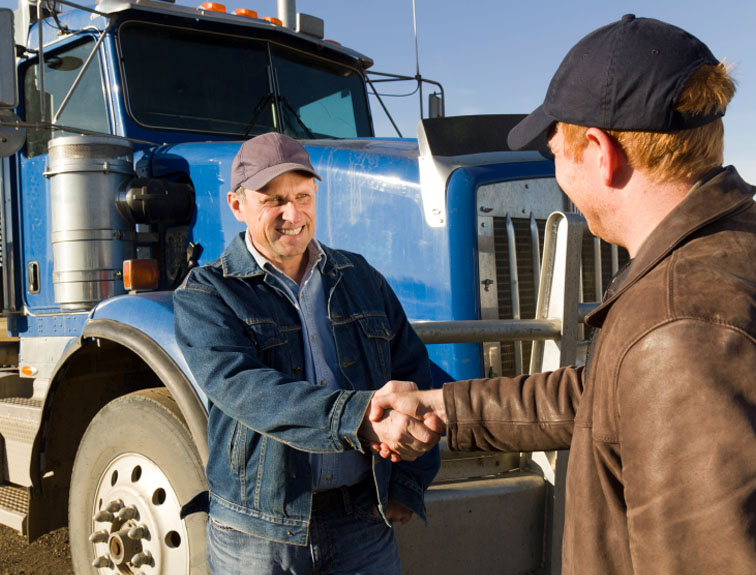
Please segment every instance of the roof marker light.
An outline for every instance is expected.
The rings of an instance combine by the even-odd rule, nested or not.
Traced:
[[[274,17],[268,16],[263,16],[261,19],[269,22],[275,25],[279,26],[283,26],[283,22],[279,19]]]
[[[258,14],[256,11],[244,8],[236,8],[238,9],[234,10],[233,14],[240,16],[242,16],[252,18],[258,18]]]
[[[334,45],[340,46],[343,45],[339,42],[334,40],[328,39],[326,39],[323,41]]]
[[[222,4],[209,1],[207,1],[201,4],[200,9],[208,11],[213,11],[225,13],[226,11],[226,6]]]

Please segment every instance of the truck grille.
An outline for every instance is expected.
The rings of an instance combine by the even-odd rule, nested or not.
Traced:
[[[495,255],[497,302],[499,319],[526,318],[535,318],[538,289],[538,272],[542,254],[546,219],[511,218],[506,217],[493,217],[493,240]],[[587,233],[583,237],[581,274],[583,295],[580,301],[591,302],[600,301],[603,293],[617,269],[621,268],[630,258],[624,249],[614,249],[608,244]],[[500,342],[500,370],[489,369],[489,373],[498,373],[510,377],[528,369],[532,343],[528,342]],[[514,251],[516,262],[517,281],[513,283],[510,244],[514,236]],[[522,365],[518,366],[518,345],[522,350]]]

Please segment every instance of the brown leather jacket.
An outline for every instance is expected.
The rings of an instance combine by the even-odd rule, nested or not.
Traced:
[[[443,387],[448,420],[448,442],[452,449],[525,451],[571,447],[566,486],[566,512],[563,547],[564,575],[605,575],[756,574],[756,203],[752,200],[756,192],[730,166],[698,184],[649,236],[630,265],[615,280],[604,302],[586,321],[599,329],[586,368],[564,368],[554,372],[521,377],[454,382]]]

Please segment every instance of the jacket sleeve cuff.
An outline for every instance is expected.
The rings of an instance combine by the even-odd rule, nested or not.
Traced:
[[[393,464],[388,497],[392,499],[411,510],[427,523],[424,500],[424,493],[418,482],[395,465]]]
[[[334,434],[338,441],[342,446],[344,450],[355,450],[361,453],[366,453],[358,436],[358,431],[369,406],[374,392],[372,391],[347,391],[342,394],[343,402],[340,409],[334,418]]]
[[[459,381],[457,382],[448,382],[443,385],[443,398],[447,421],[447,444],[450,450],[456,450],[458,433],[457,418],[457,413],[455,399],[455,394],[461,388],[466,389],[470,382],[465,381]]]

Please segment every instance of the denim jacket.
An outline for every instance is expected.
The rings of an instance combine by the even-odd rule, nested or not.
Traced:
[[[356,434],[374,391],[391,379],[414,381],[422,390],[432,386],[426,349],[410,326],[396,296],[383,277],[359,255],[322,246],[327,258],[322,274],[341,373],[349,389],[331,390],[305,381],[302,328],[296,309],[255,261],[244,244],[244,233],[240,233],[216,262],[192,270],[174,294],[176,339],[195,377],[209,399],[208,435],[210,451],[206,472],[210,489],[210,515],[232,528],[270,539],[298,545],[307,545],[312,493],[309,453],[335,453],[353,449],[364,452]],[[424,518],[423,495],[441,465],[437,448],[415,461],[393,464],[374,455],[372,467],[381,513],[389,496]]]

